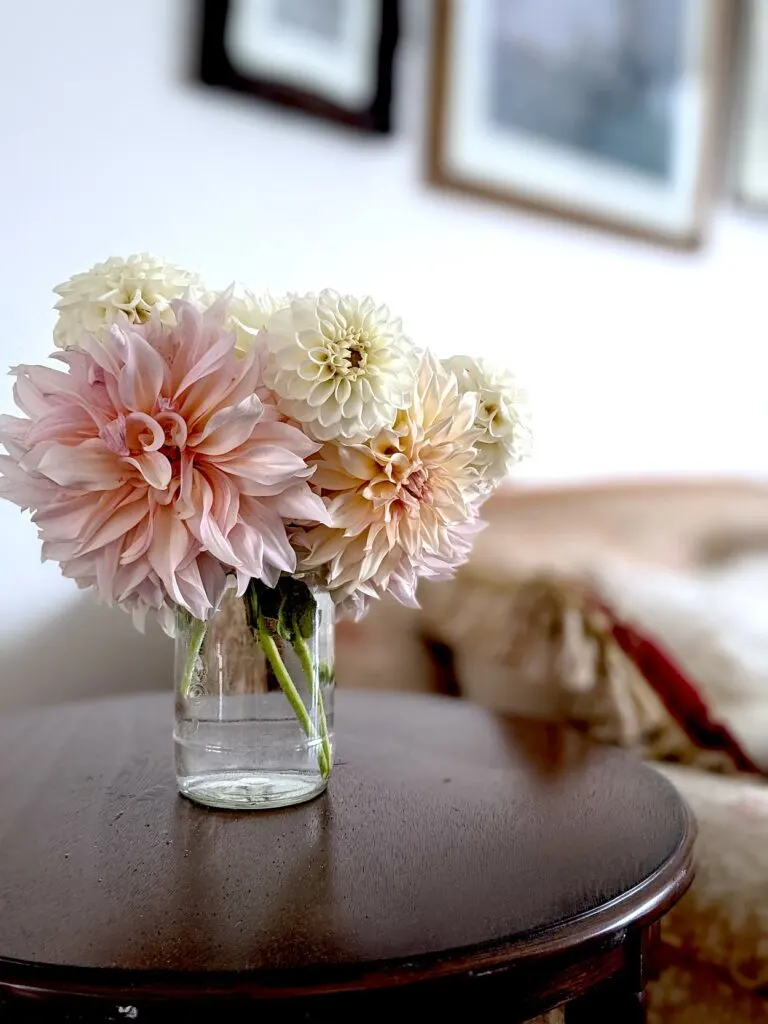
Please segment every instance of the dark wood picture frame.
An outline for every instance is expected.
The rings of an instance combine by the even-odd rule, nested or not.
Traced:
[[[392,131],[392,104],[394,57],[399,35],[400,19],[399,0],[380,0],[380,29],[377,53],[376,88],[371,104],[361,109],[350,109],[320,95],[269,79],[244,75],[234,67],[227,52],[225,31],[228,17],[237,0],[199,0],[199,58],[195,76],[208,85],[231,90],[310,114],[361,131],[385,134]]]
[[[694,199],[695,225],[686,233],[672,233],[636,225],[613,216],[582,211],[564,200],[534,199],[511,186],[506,189],[458,175],[448,168],[445,159],[448,128],[449,57],[456,5],[462,0],[434,0],[428,137],[426,156],[426,176],[428,183],[438,188],[461,192],[483,200],[499,203],[535,214],[570,222],[681,250],[696,250],[701,246],[714,204],[722,172],[722,161],[718,155],[724,138],[732,29],[734,20],[733,0],[713,0],[713,24],[706,49],[706,73],[709,115],[706,119]]]

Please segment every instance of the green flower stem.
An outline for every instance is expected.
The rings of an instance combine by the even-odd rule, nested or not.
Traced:
[[[305,640],[296,629],[293,644],[295,650],[311,688],[313,702],[317,704],[319,718],[321,741],[329,774],[332,766],[332,755],[323,698],[318,674],[315,668],[310,650]]]
[[[189,617],[194,624],[189,635],[187,655],[180,683],[181,696],[185,699],[189,696],[193,678],[196,660],[199,655],[207,630],[207,624],[203,621]]]
[[[259,615],[258,626],[258,638],[265,655],[271,666],[277,680],[292,708],[307,737],[311,739],[317,739],[318,735],[300,695],[295,686],[283,661],[274,639],[265,626],[263,617]],[[325,745],[323,744],[318,754],[318,763],[322,777],[328,779],[330,772],[330,766],[327,759]]]

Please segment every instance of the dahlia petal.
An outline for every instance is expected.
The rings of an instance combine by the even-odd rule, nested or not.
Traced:
[[[104,546],[96,560],[96,577],[95,584],[99,594],[103,597],[109,595],[109,603],[113,604],[115,599],[114,590],[114,580],[118,569],[121,549],[120,538]]]
[[[407,607],[414,609],[419,609],[420,605],[415,594],[416,578],[414,574],[413,580],[406,581],[393,576],[389,583],[389,593],[400,603]]]
[[[319,381],[311,387],[306,395],[307,404],[314,409],[326,402],[335,391],[333,380]]]
[[[280,327],[284,325],[285,333],[295,332],[298,339],[306,332],[312,334],[316,339],[319,332],[320,325],[315,304],[311,295],[292,300],[289,308],[283,311],[282,317],[278,316],[278,322],[273,326]],[[268,327],[270,332],[274,322],[270,319]]]
[[[365,555],[360,565],[359,572],[359,577],[362,582],[366,581],[377,573],[389,551],[389,549],[386,543],[377,543]]]
[[[316,375],[314,372],[310,379],[304,379],[296,371],[286,372],[282,371],[279,374],[275,375],[273,383],[276,390],[285,390],[290,387],[291,399],[301,403],[303,408],[309,409],[306,403],[307,396],[318,383]]]
[[[73,545],[70,543],[45,540],[41,546],[41,562],[52,561],[56,561],[62,563],[73,557]]]
[[[331,428],[342,419],[343,411],[341,407],[337,404],[331,403],[325,403],[319,407],[317,415],[317,421],[322,427]]]
[[[264,561],[260,577],[261,581],[267,586],[274,589],[278,584],[281,574],[281,570],[277,566],[272,564],[268,561]]]
[[[130,450],[140,447],[147,451],[158,451],[165,442],[165,432],[158,421],[152,416],[145,413],[134,412],[125,417],[126,442]]]
[[[61,572],[64,577],[74,579],[81,588],[95,586],[98,562],[98,555],[92,554],[70,558],[66,558],[61,561]],[[108,604],[111,600],[111,591],[101,595]]]
[[[112,584],[112,588],[117,602],[122,602],[145,581],[153,571],[147,561],[143,559],[124,564],[124,553],[120,559]]]
[[[126,538],[127,544],[121,556],[121,564],[127,564],[144,558],[151,545],[154,531],[154,516],[152,512],[146,519],[135,528]]]
[[[143,336],[134,331],[127,335],[125,364],[119,377],[118,386],[120,397],[128,410],[151,412],[162,389],[165,365],[161,357]]]
[[[157,504],[167,506],[174,505],[179,488],[179,483],[178,479],[171,479],[170,483],[164,489],[154,488],[148,488],[149,493]],[[182,515],[178,518],[184,518]]]
[[[228,538],[235,556],[235,561],[240,572],[244,572],[253,578],[261,578],[264,570],[264,543],[259,531],[247,527],[242,523],[238,523],[231,531]]]
[[[316,470],[311,479],[313,487],[322,490],[342,490],[353,489],[358,486],[359,481],[352,478],[341,469],[337,469],[323,463],[316,464]]]
[[[222,410],[213,415],[200,435],[192,435],[189,443],[195,447],[196,452],[209,456],[223,455],[236,449],[251,437],[254,428],[259,421],[263,411],[263,404],[254,393],[235,407]]]
[[[37,508],[41,505],[52,503],[61,498],[59,487],[51,481],[27,472],[12,456],[0,454],[0,493],[16,504],[23,508]]]
[[[117,508],[103,524],[90,535],[86,543],[77,549],[79,554],[85,554],[96,550],[122,538],[134,527],[138,525],[148,514],[146,504],[141,501],[135,501]]]
[[[203,378],[186,389],[177,405],[177,410],[185,420],[190,430],[210,417],[220,409],[235,406],[255,392],[260,380],[260,373],[255,351],[250,351],[241,359],[232,356],[233,362],[227,374],[223,370],[212,378]]]
[[[14,459],[20,459],[29,446],[28,438],[30,430],[36,425],[24,419],[4,414],[0,416],[0,442]]]
[[[120,370],[120,362],[113,350],[114,346],[99,340],[92,335],[84,335],[79,343],[82,350],[92,359],[95,364],[115,378],[119,376]]]
[[[154,617],[166,635],[173,639],[176,634],[176,611],[168,603],[164,602],[160,607],[153,609]]]
[[[227,537],[225,537],[213,516],[205,513],[198,521],[196,517],[188,521],[190,529],[194,531],[202,544],[203,548],[220,560],[223,564],[234,567],[239,567],[239,561]]]
[[[370,503],[361,496],[355,495],[345,496],[341,502],[333,505],[333,520],[334,526],[343,529],[347,537],[355,536],[370,525],[371,517]]]
[[[176,579],[176,570],[186,557],[193,540],[185,525],[172,511],[159,506],[154,517],[154,530],[151,544],[147,552],[147,560],[162,582],[171,598],[186,607]]]
[[[188,435],[187,425],[184,419],[177,413],[169,410],[158,414],[156,418],[158,422],[163,429],[167,443],[183,450],[186,446]]]
[[[321,442],[330,441],[338,439],[343,426],[343,421],[337,424],[330,426],[324,426],[316,419],[307,425],[307,430],[311,433],[312,437]],[[349,443],[356,443],[359,441],[364,440],[364,436],[352,435],[345,434],[345,438],[347,438]]]
[[[180,517],[186,519],[191,518],[195,513],[195,507],[192,501],[192,493],[194,481],[194,456],[192,452],[186,450],[181,453],[179,475],[179,489],[176,504],[176,510]]]
[[[303,536],[310,553],[302,557],[302,563],[311,568],[314,568],[329,562],[348,546],[348,541],[341,530],[331,528],[327,530],[310,530]]]
[[[322,369],[318,364],[305,357],[292,372],[301,380],[310,384],[315,381],[331,379],[327,373],[321,378]],[[309,392],[310,388],[303,388],[295,391],[304,398]],[[287,369],[281,361],[281,366],[283,370]]]
[[[93,418],[87,410],[78,405],[69,404],[50,408],[46,414],[35,420],[31,424],[27,423],[28,431],[27,439],[30,446],[46,440],[55,440],[65,437],[70,441],[74,439],[79,441],[94,437],[97,432]],[[0,435],[3,428],[0,424]]]
[[[188,388],[202,378],[216,373],[232,353],[233,343],[230,335],[224,335],[207,351],[196,362],[188,371],[177,388],[175,396],[177,398]]]
[[[45,398],[70,395],[77,392],[78,381],[66,373],[49,367],[38,365],[19,365],[10,371],[18,377],[18,383],[25,379],[38,394]]]
[[[312,472],[301,457],[284,448],[265,444],[250,450],[249,445],[245,445],[232,456],[222,457],[218,464],[222,470],[231,476],[240,477],[251,482],[268,486],[282,482],[288,487],[298,478],[310,476]]]
[[[83,533],[94,518],[99,507],[90,492],[70,491],[58,488],[56,498],[48,501],[31,518],[45,533],[46,539],[53,541],[65,541],[72,544],[73,550],[84,540]],[[104,493],[108,496],[117,495],[119,504],[122,490],[118,490]],[[110,512],[117,506],[113,505]],[[100,519],[95,526],[100,525]]]
[[[299,368],[305,364],[307,357],[307,353],[302,345],[291,346],[290,342],[286,342],[286,347],[276,352],[275,357],[281,368],[291,373],[297,373]],[[310,351],[309,355],[313,362],[315,362]]]
[[[283,521],[277,512],[267,505],[253,498],[245,498],[241,505],[241,516],[243,523],[259,533],[264,545],[264,562],[276,567],[285,572],[294,572],[296,567],[296,555],[290,544]]]
[[[203,621],[207,619],[214,606],[209,597],[204,586],[197,560],[193,559],[185,569],[179,571],[176,575],[176,580],[183,599],[183,606],[196,618]]]
[[[227,536],[238,520],[240,491],[232,479],[225,473],[210,465],[205,467],[204,474],[211,490],[213,500],[211,508],[211,513],[220,527],[223,534]]]
[[[344,445],[339,447],[338,452],[339,462],[347,474],[361,480],[368,480],[377,474],[377,462],[362,448]]]
[[[159,490],[164,490],[169,486],[172,476],[172,469],[171,464],[167,457],[158,451],[146,451],[137,457],[125,457],[123,461],[135,467],[149,486]]]
[[[201,553],[196,560],[197,568],[208,600],[212,608],[218,607],[227,585],[227,573],[217,560],[206,553]]]
[[[331,517],[323,500],[305,485],[299,485],[283,491],[275,496],[270,505],[280,516],[287,520],[313,521],[329,526],[333,525]]]
[[[47,447],[36,465],[36,471],[62,486],[94,491],[107,490],[121,486],[127,480],[128,472],[115,455],[109,451],[100,439],[94,438],[72,446],[53,444]]]
[[[14,402],[28,416],[33,419],[38,416],[45,415],[50,409],[49,399],[34,385],[26,374],[19,372],[13,388]]]
[[[252,439],[261,443],[278,445],[289,449],[295,454],[305,458],[319,450],[320,445],[308,438],[304,432],[289,424],[277,421],[268,421],[263,420],[254,427]]]
[[[237,597],[242,597],[245,593],[251,581],[251,578],[249,574],[239,569],[235,569],[235,591]]]

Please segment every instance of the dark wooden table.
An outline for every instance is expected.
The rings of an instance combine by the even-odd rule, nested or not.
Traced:
[[[337,716],[338,760],[327,795],[292,810],[240,813],[205,810],[177,796],[171,758],[171,698],[161,696],[94,701],[0,717],[0,1021],[159,1021],[211,1019],[229,1022],[405,1020],[427,1012],[429,1020],[459,1021],[502,999],[505,1021],[518,1022],[570,999],[567,1021],[641,1022],[646,955],[654,924],[681,895],[690,880],[692,828],[688,812],[667,780],[622,752],[594,747],[567,730],[497,717],[450,698],[342,693]]]

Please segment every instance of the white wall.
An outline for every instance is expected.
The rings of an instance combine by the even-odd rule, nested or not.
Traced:
[[[532,388],[537,426],[537,454],[521,475],[536,480],[676,472],[765,474],[768,433],[764,296],[768,224],[755,216],[722,212],[709,245],[700,256],[682,256],[430,191],[421,183],[418,111],[406,111],[405,131],[388,140],[365,139],[184,83],[192,5],[188,0],[134,0],[129,5],[95,0],[25,0],[6,13],[0,45],[0,268],[2,272],[0,364],[40,360],[50,348],[52,286],[100,258],[146,249],[197,269],[217,285],[239,277],[258,290],[325,286],[372,293],[400,312],[413,336],[444,353],[462,349],[494,355],[516,367]],[[17,631],[70,604],[77,594],[52,565],[40,566],[35,530],[13,507],[0,504],[0,651]],[[0,388],[0,412],[12,411],[9,381]],[[420,90],[422,69],[415,59],[409,96]]]

